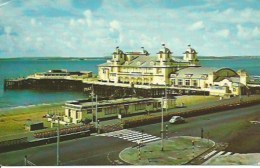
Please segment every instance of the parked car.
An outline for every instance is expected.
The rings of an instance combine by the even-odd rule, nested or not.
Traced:
[[[176,124],[180,123],[184,123],[185,121],[185,119],[183,117],[179,116],[172,116],[172,117],[169,121],[169,123],[173,124],[177,123]]]

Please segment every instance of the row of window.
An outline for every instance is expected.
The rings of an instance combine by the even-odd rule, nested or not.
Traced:
[[[123,68],[118,72],[139,72],[152,73],[153,68]],[[162,71],[162,68],[156,68],[156,72],[159,73],[163,72]],[[103,73],[105,74],[107,69],[102,69]],[[111,71],[112,72],[114,72],[114,68],[112,66]]]
[[[189,86],[193,86],[197,87],[198,85],[198,81],[197,80],[183,79],[177,79],[179,80],[175,79],[172,79],[172,83],[173,85],[177,85],[182,86],[182,85]]]

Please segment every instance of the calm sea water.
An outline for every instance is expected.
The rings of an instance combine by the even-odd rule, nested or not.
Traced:
[[[16,60],[0,60],[0,109],[21,106],[25,106],[42,104],[57,103],[63,102],[69,100],[79,99],[87,97],[83,93],[67,91],[69,92],[55,91],[57,92],[51,91],[47,91],[25,90],[10,90],[4,91],[3,87],[4,79],[9,79],[21,77],[25,77],[31,74],[38,72],[45,72],[52,69],[66,69],[70,71],[92,71],[93,73],[97,73],[97,65],[106,61],[104,60],[48,60],[26,59],[18,59]]]
[[[91,71],[97,75],[97,65],[105,62],[107,60],[49,60],[27,59],[18,59],[16,60],[0,60],[0,110],[5,108],[9,108],[21,106],[25,106],[42,104],[57,103],[64,102],[68,100],[80,99],[87,97],[83,93],[75,92],[60,92],[46,91],[24,90],[13,90],[3,91],[3,85],[4,79],[8,79],[21,77],[25,77],[31,74],[38,72],[43,72],[47,71],[51,69],[67,69],[70,71]],[[201,60],[202,66],[213,67],[229,67],[236,70],[240,69],[244,69],[248,71],[251,75],[260,75],[260,59],[221,59],[217,60],[213,59],[211,60]]]

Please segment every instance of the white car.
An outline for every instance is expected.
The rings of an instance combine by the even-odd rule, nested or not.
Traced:
[[[184,123],[185,121],[186,120],[182,117],[180,116],[173,116],[169,121],[169,123],[173,124],[176,123],[176,124],[179,123]]]

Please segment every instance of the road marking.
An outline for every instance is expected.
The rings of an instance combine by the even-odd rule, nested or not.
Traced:
[[[110,159],[109,154],[110,156],[110,151],[107,155],[107,160],[114,165],[114,162]]]
[[[103,136],[114,137],[122,139],[133,142],[137,143],[137,142],[141,140],[143,144],[144,143],[145,143],[158,140],[161,138],[159,137],[155,137],[157,136],[150,135],[146,133],[143,133],[136,131],[126,129],[122,129],[124,130],[117,131],[101,134],[95,135],[98,136]]]
[[[232,154],[232,152],[227,152],[227,153],[222,156],[228,156]]]
[[[224,156],[228,156],[238,154],[240,153],[234,153],[230,152],[224,153],[227,151],[218,151],[214,150],[208,154],[204,157],[204,160],[207,160],[202,164],[204,165],[208,164],[210,161],[211,160],[221,155]]]
[[[214,158],[223,154],[225,151],[221,151],[219,152],[215,155],[211,158]]]
[[[213,154],[217,152],[218,151],[214,150],[208,154],[203,158],[206,159],[213,155]]]

